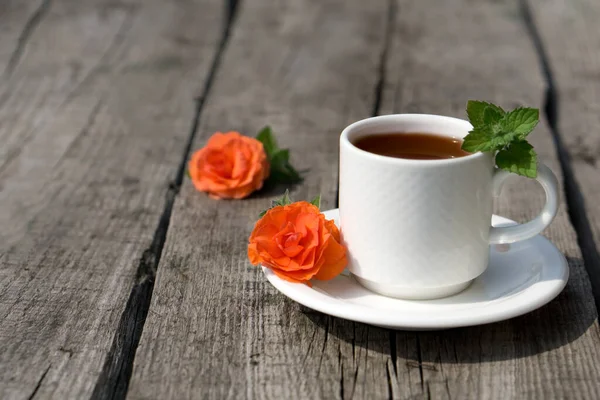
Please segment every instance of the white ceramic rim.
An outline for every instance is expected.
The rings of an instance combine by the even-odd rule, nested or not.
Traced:
[[[353,132],[357,130],[366,130],[371,127],[375,131],[378,124],[399,124],[398,129],[402,129],[401,124],[413,122],[426,122],[431,119],[450,124],[459,125],[468,131],[474,127],[466,120],[445,116],[429,114],[392,114],[367,118],[353,123],[346,127],[342,132],[340,136],[340,140],[342,144],[346,144],[349,150],[358,154],[363,157],[382,162],[398,165],[412,165],[426,167],[434,166],[439,167],[454,164],[466,163],[485,156],[485,153],[477,152],[463,157],[443,159],[425,160],[415,160],[398,158],[380,155],[368,152],[357,147],[351,142],[348,136]],[[445,135],[445,132],[438,132],[439,135]]]
[[[398,329],[422,330],[443,329],[479,325],[510,319],[530,312],[546,304],[552,300],[563,290],[567,283],[569,275],[568,264],[564,255],[547,239],[542,236],[538,235],[529,240],[536,240],[536,248],[542,248],[544,252],[549,252],[559,265],[555,267],[563,270],[560,279],[538,282],[522,291],[494,301],[487,305],[438,314],[432,317],[426,314],[403,313],[392,314],[389,309],[381,310],[355,304],[329,296],[304,284],[292,283],[279,278],[269,269],[262,267],[264,273],[271,284],[283,294],[298,303],[326,314],[350,320],[387,328]],[[495,216],[500,224],[515,223],[511,219]],[[330,213],[335,210],[329,210],[324,213]]]

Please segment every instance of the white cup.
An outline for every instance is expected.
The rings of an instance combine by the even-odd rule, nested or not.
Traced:
[[[510,243],[527,239],[539,233],[550,224],[556,214],[558,206],[557,179],[548,167],[539,163],[537,180],[546,192],[546,203],[540,215],[525,224],[506,227],[491,227],[493,199],[500,191],[503,181],[511,174],[495,168],[493,154],[481,152],[459,158],[435,160],[414,160],[388,157],[361,150],[352,144],[360,137],[394,132],[431,133],[462,139],[473,128],[468,121],[442,116],[414,114],[400,114],[369,118],[352,124],[343,130],[340,140],[340,219],[342,238],[348,250],[349,260],[348,268],[360,284],[373,291],[388,296],[409,299],[432,299],[448,296],[462,291],[487,268],[489,259],[489,244]]]

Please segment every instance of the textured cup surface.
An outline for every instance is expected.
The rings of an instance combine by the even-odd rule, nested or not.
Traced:
[[[463,138],[471,128],[470,122],[454,118],[430,115],[405,114],[374,117],[352,124],[343,131],[340,140],[340,218],[342,237],[349,253],[349,269],[361,283],[370,289],[389,296],[408,298],[433,298],[452,294],[465,288],[469,282],[484,272],[488,264],[490,226],[493,202],[492,180],[495,170],[492,154],[479,153],[460,158],[439,160],[414,160],[386,157],[362,151],[351,143],[360,136],[396,132],[420,132]]]

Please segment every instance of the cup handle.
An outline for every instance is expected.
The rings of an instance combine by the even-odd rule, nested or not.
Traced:
[[[540,214],[535,218],[527,223],[503,227],[491,227],[489,240],[491,244],[497,244],[512,243],[530,238],[538,234],[548,226],[557,214],[558,206],[558,184],[556,176],[548,167],[539,162],[536,180],[540,183],[545,192],[546,198],[546,202]],[[505,180],[511,173],[497,168],[494,174],[492,183],[494,196],[498,196]]]

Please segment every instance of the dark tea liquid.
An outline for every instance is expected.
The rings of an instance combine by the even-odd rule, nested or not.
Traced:
[[[461,139],[426,133],[386,133],[384,134],[374,134],[356,139],[352,144],[361,149],[376,154],[391,157],[407,159],[424,160],[428,160],[445,159],[463,157],[472,154],[461,150],[462,141]]]

